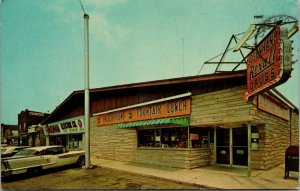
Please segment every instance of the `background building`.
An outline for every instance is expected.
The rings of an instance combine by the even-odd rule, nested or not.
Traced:
[[[19,133],[18,145],[27,145],[34,146],[35,144],[36,139],[35,135],[36,133],[28,132],[29,128],[29,126],[41,124],[40,123],[43,121],[49,116],[49,114],[40,112],[30,111],[27,108],[25,111],[21,111],[18,115],[18,135]],[[41,142],[42,142],[42,140],[38,140]],[[42,139],[42,137],[39,138]]]
[[[18,143],[18,127],[17,125],[13,125],[1,124],[1,143],[4,144],[13,145],[17,145]]]

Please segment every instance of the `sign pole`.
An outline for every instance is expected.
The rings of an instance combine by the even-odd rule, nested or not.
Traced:
[[[248,177],[251,177],[251,125],[249,121],[247,124],[248,144],[248,166],[247,171]]]
[[[89,25],[88,27],[89,15],[85,13],[84,14],[84,80],[85,84],[84,93],[84,102],[85,122],[85,129],[86,127],[85,134],[85,168],[89,168],[90,166],[90,118],[90,106],[89,87]]]

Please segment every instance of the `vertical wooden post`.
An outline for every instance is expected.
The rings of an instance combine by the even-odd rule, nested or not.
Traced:
[[[50,144],[50,136],[48,135],[46,135],[46,146],[49,146]]]
[[[251,177],[251,125],[249,122],[247,125],[248,133],[247,132],[248,136],[248,177]]]
[[[187,142],[188,146],[188,150],[190,147],[190,126],[188,126],[188,144]]]
[[[214,146],[213,151],[214,149],[213,153],[214,151],[214,165],[216,165],[217,159],[217,147],[216,149],[217,145],[217,139],[216,141],[217,136],[216,127],[214,127]]]
[[[229,139],[230,137],[229,143],[229,147],[230,161],[230,167],[232,167],[233,163],[233,139],[232,135],[233,137],[232,128],[230,128],[229,131]]]

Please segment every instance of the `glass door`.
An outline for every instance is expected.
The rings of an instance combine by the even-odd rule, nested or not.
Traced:
[[[216,141],[217,141],[216,153],[217,161],[218,164],[230,164],[230,140],[229,135],[230,137],[229,130],[230,129],[225,129],[219,128],[216,133],[217,133]]]
[[[233,134],[233,165],[237,165],[246,166],[248,165],[248,140],[247,131],[247,127],[242,127],[240,128],[233,128],[232,132]]]

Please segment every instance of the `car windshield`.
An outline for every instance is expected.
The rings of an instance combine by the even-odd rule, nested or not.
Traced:
[[[1,154],[3,153],[8,149],[5,148],[1,148]]]
[[[21,156],[35,156],[39,155],[39,151],[32,149],[25,149],[23,150],[22,150],[15,154],[14,157]]]

